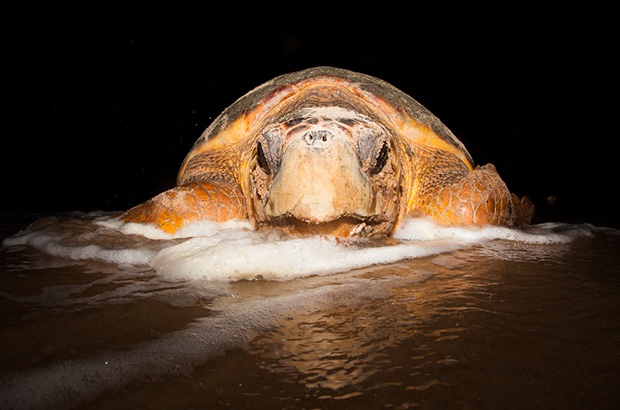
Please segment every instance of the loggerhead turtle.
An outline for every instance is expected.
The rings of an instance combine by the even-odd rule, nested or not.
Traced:
[[[219,115],[197,140],[181,165],[176,186],[125,212],[121,217],[126,222],[154,223],[170,234],[192,221],[200,220],[225,221],[231,219],[249,220],[256,229],[280,228],[292,233],[367,237],[391,235],[405,216],[428,216],[443,225],[477,225],[492,224],[512,226],[530,223],[534,206],[527,197],[520,199],[509,191],[492,164],[475,167],[472,158],[464,146],[440,120],[414,99],[386,82],[368,75],[332,67],[316,67],[279,76],[244,95]]]

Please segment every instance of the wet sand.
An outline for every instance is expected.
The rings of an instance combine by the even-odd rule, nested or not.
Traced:
[[[1,408],[67,408],[104,409],[137,408],[270,408],[293,409],[332,408],[550,409],[614,409],[620,406],[617,382],[620,372],[620,236],[617,231],[598,231],[592,236],[580,238],[566,244],[538,245],[499,240],[433,256],[326,276],[301,278],[283,282],[259,280],[216,285],[159,280],[156,273],[148,270],[123,277],[112,263],[58,259],[24,246],[0,249],[0,307],[2,314],[0,333],[0,384]]]

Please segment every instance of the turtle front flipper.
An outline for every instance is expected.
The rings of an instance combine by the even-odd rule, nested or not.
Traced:
[[[153,223],[166,232],[173,233],[188,223],[201,220],[208,220],[218,222],[222,222],[233,219],[247,219],[245,204],[241,190],[236,186],[225,184],[215,185],[208,182],[193,182],[170,189],[129,210],[119,217],[125,222]]]
[[[440,173],[440,177],[432,184],[423,184],[415,210],[432,217],[438,222],[447,225],[484,225],[488,224],[512,226],[519,226],[531,222],[535,206],[527,196],[520,200],[514,193],[512,195],[492,164],[488,164],[470,171],[462,169],[458,170],[454,169],[449,172]]]

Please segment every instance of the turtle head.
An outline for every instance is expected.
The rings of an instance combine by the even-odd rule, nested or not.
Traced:
[[[390,134],[384,126],[355,111],[339,107],[315,107],[298,109],[263,127],[256,140],[250,176],[253,191],[252,206],[258,228],[279,226],[295,233],[323,234],[339,236],[377,236],[391,233],[398,220],[400,197],[399,167],[395,163],[395,150]]]

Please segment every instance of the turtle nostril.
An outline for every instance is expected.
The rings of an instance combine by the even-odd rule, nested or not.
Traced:
[[[305,142],[309,145],[317,147],[321,147],[325,145],[333,138],[333,134],[327,130],[312,130],[304,134],[303,138]]]

